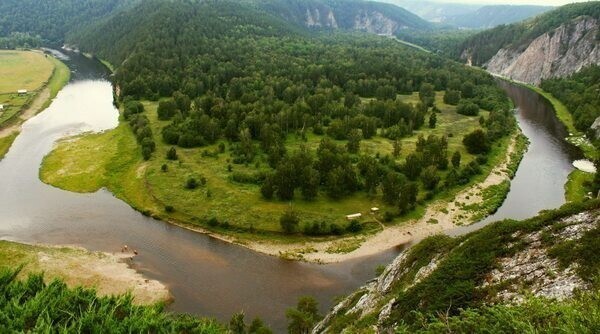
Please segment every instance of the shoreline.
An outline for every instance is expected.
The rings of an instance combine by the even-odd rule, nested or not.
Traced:
[[[31,273],[43,272],[47,282],[57,278],[61,279],[70,287],[76,287],[81,286],[95,289],[99,296],[107,296],[131,293],[135,304],[148,305],[159,303],[167,303],[173,300],[167,287],[161,282],[147,278],[136,270],[127,259],[133,255],[129,253],[114,253],[90,251],[78,246],[68,245],[60,245],[36,244],[5,240],[0,240],[0,254],[11,255],[0,261],[3,266],[10,267],[22,265],[21,276]]]
[[[51,76],[48,79],[36,92],[36,94],[32,99],[30,104],[15,114],[9,125],[0,128],[0,139],[5,139],[14,136],[9,142],[5,154],[9,150],[12,143],[20,133],[22,125],[28,120],[43,111],[49,106],[60,90],[69,82],[70,76],[70,71],[66,65],[61,61],[53,56],[49,55],[54,66]],[[3,158],[4,154],[0,154],[0,160]],[[30,51],[33,52],[40,52],[38,51]],[[62,71],[65,73],[60,73]]]
[[[477,212],[466,209],[469,205],[483,203],[482,190],[513,179],[509,167],[516,149],[517,136],[521,135],[520,131],[516,131],[511,137],[501,163],[493,168],[483,181],[474,184],[458,192],[452,200],[441,199],[433,202],[425,207],[425,212],[422,217],[393,225],[388,226],[383,225],[383,230],[370,235],[361,235],[324,241],[310,241],[287,243],[281,243],[265,241],[241,240],[234,236],[219,234],[191,224],[170,219],[163,220],[156,217],[151,217],[179,227],[203,234],[211,238],[248,249],[265,255],[278,257],[287,260],[300,261],[309,263],[326,264],[337,263],[375,255],[396,248],[419,241],[430,236],[447,231],[459,226],[469,225],[476,222],[470,220],[476,216]],[[335,249],[349,245],[356,245],[359,242],[359,246],[348,252],[336,252]],[[139,209],[132,206],[128,203],[131,208],[141,213]],[[493,214],[488,212],[483,218]],[[433,219],[437,223],[430,223]],[[517,156],[520,162],[521,155]],[[456,221],[462,222],[457,225]]]

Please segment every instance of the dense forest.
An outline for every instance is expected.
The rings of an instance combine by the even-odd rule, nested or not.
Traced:
[[[41,0],[2,0],[0,4],[0,39],[15,33],[28,34],[32,36],[40,36],[45,46],[60,47],[69,33],[85,27],[92,22],[106,17],[119,10],[124,9],[140,1],[137,0],[57,0],[47,1]],[[38,46],[30,41],[17,46]],[[8,49],[15,44],[8,44]],[[18,41],[13,38],[12,42]],[[4,47],[1,43],[0,47]]]
[[[468,183],[472,176],[478,174],[493,143],[514,129],[514,120],[509,111],[508,100],[489,75],[433,55],[415,51],[390,39],[364,34],[311,33],[291,27],[282,20],[253,7],[227,2],[180,3],[149,1],[130,12],[125,12],[72,38],[83,49],[119,65],[114,79],[119,88],[125,116],[132,125],[146,159],[151,159],[156,144],[140,99],[158,101],[158,119],[169,122],[160,133],[163,143],[174,146],[166,158],[177,160],[176,147],[188,148],[201,147],[221,142],[218,154],[226,150],[223,140],[227,141],[232,164],[258,164],[256,156],[264,156],[271,169],[253,174],[233,174],[235,182],[260,184],[261,195],[267,199],[292,200],[297,192],[306,200],[313,200],[321,191],[333,199],[341,199],[360,190],[372,195],[380,194],[385,202],[398,208],[401,214],[414,207],[421,191],[428,192],[430,196],[440,189]],[[479,156],[478,160],[461,165],[460,156],[448,151],[447,137],[418,138],[415,151],[403,161],[395,161],[401,149],[400,140],[423,126],[436,127],[435,91],[445,91],[445,103],[458,106],[456,112],[477,118],[480,109],[491,111],[490,117],[480,119],[481,128],[464,138],[469,153]],[[396,148],[392,155],[362,155],[359,142],[376,136],[392,141]],[[285,141],[291,134],[303,140],[310,135],[323,137],[315,153],[304,148],[289,152]],[[417,105],[404,103],[396,96],[418,92],[420,101]]]
[[[588,134],[588,138],[595,138],[596,134],[590,129],[596,118],[600,117],[600,66],[592,66],[582,70],[568,78],[559,78],[544,80],[541,84],[541,88],[549,92],[563,102],[572,114],[574,119],[574,124],[577,129]]]
[[[467,39],[463,42],[452,52],[452,56],[458,59],[467,50],[472,57],[473,65],[480,66],[484,64],[488,61],[502,48],[510,48],[518,50],[527,45],[536,38],[545,33],[557,28],[564,23],[583,15],[600,19],[600,4],[596,1],[583,3],[576,3],[563,6],[555,10],[546,13],[527,21],[522,22],[509,25],[502,25],[492,29],[481,32]]]

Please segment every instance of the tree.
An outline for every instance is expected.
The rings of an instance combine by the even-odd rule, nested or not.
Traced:
[[[435,189],[437,186],[440,180],[440,178],[437,172],[437,168],[434,166],[430,166],[426,168],[425,168],[421,174],[421,178],[424,185],[426,189],[431,190]]]
[[[163,100],[159,102],[158,109],[157,108],[158,118],[161,120],[168,120],[172,118],[175,114],[177,109],[177,105],[174,100],[170,99],[168,100]]]
[[[479,107],[477,104],[467,101],[461,101],[456,109],[457,113],[468,116],[477,116],[479,113]]]
[[[459,151],[455,151],[452,156],[451,160],[453,167],[457,169],[458,168],[460,167],[461,159],[461,155]]]
[[[318,302],[312,297],[305,296],[300,298],[296,308],[291,308],[286,311],[286,316],[288,319],[288,333],[293,334],[309,334],[316,322],[321,318],[318,312]]]
[[[400,141],[398,140],[394,140],[393,145],[393,153],[392,153],[395,158],[397,158],[399,157],[401,153],[402,145]]]
[[[358,153],[360,149],[360,143],[363,137],[362,132],[362,130],[358,129],[353,129],[349,132],[348,136],[347,151],[351,153]]]
[[[434,129],[436,127],[437,117],[435,112],[432,112],[429,119],[429,128]]]
[[[481,129],[477,129],[465,136],[463,140],[463,143],[467,150],[471,154],[486,154],[490,149],[486,133]]]
[[[399,193],[398,204],[399,210],[401,213],[405,213],[415,205],[418,193],[418,185],[414,182],[407,182],[402,185]]]
[[[444,99],[444,103],[451,105],[457,105],[460,101],[461,98],[460,91],[454,90],[448,90],[445,92]]]
[[[383,197],[383,201],[391,205],[396,204],[398,200],[400,191],[403,185],[406,181],[406,178],[401,174],[396,172],[390,171],[383,180],[382,185]]]
[[[197,188],[198,187],[198,183],[196,179],[192,177],[191,177],[187,179],[185,186],[186,189],[192,190]]]
[[[315,169],[310,166],[305,167],[301,177],[300,183],[300,187],[302,195],[305,200],[313,200],[317,195],[320,182],[320,178],[319,173]]]
[[[432,106],[435,100],[435,86],[429,83],[423,83],[420,88],[419,93],[419,97],[422,103],[427,107],[428,107]]]
[[[422,160],[419,155],[415,153],[411,153],[406,157],[405,162],[403,169],[404,174],[411,180],[416,180],[422,172]]]
[[[260,318],[255,318],[251,323],[248,328],[248,334],[272,334],[272,332],[264,323]]]
[[[285,234],[289,234],[294,233],[297,229],[300,221],[298,215],[290,208],[281,216],[280,221],[280,225]]]
[[[178,160],[178,157],[177,152],[175,147],[171,147],[167,152],[166,157],[169,160]]]

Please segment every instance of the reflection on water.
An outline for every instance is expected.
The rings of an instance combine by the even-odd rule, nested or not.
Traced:
[[[449,235],[458,235],[478,229],[492,222],[507,219],[524,219],[533,217],[541,210],[558,208],[565,203],[564,188],[569,173],[573,170],[572,161],[580,157],[581,153],[577,148],[564,141],[568,134],[564,126],[556,117],[554,111],[547,101],[536,93],[526,88],[508,83],[500,80],[499,83],[513,101],[517,108],[516,117],[523,134],[528,137],[530,144],[526,153],[511,184],[511,188],[505,201],[495,214],[478,223],[449,231]]]
[[[277,333],[285,330],[285,309],[293,305],[301,295],[314,295],[320,302],[323,310],[331,306],[334,297],[347,293],[374,276],[376,265],[390,262],[399,251],[393,250],[376,256],[338,264],[320,265],[291,262],[259,254],[143,216],[104,190],[91,194],[77,194],[64,191],[42,184],[38,178],[39,165],[57,139],[86,131],[99,131],[116,127],[118,112],[112,105],[112,87],[105,79],[109,76],[101,65],[77,54],[69,53],[67,63],[74,72],[72,82],[62,90],[48,109],[24,124],[23,130],[4,159],[0,163],[0,238],[28,242],[80,245],[88,249],[115,252],[125,243],[140,252],[133,265],[142,272],[167,284],[176,299],[171,310],[217,317],[222,320],[228,319],[232,313],[244,310],[248,317],[261,316]]]

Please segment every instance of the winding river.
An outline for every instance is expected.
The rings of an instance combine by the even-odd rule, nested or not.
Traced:
[[[58,139],[86,131],[99,131],[114,128],[118,121],[118,111],[112,106],[112,91],[107,72],[98,62],[67,51],[62,59],[72,70],[72,81],[60,92],[49,108],[25,123],[21,133],[0,165],[1,184],[0,191],[0,238],[31,243],[68,244],[81,246],[91,250],[117,252],[124,243],[140,252],[133,265],[139,272],[166,283],[176,300],[169,308],[174,311],[206,315],[226,320],[235,312],[243,310],[248,318],[260,315],[277,333],[285,330],[285,309],[295,304],[299,296],[312,295],[318,299],[323,311],[330,307],[335,297],[348,293],[374,276],[376,265],[389,263],[400,251],[400,247],[377,255],[336,264],[321,265],[293,262],[259,254],[203,235],[143,216],[105,190],[90,194],[71,193],[43,184],[38,177],[38,170],[43,158]],[[541,209],[554,208],[564,203],[563,187],[576,154],[562,139],[566,133],[549,106],[534,93],[519,87],[503,84],[518,108],[517,118],[523,131],[531,140],[531,145],[516,175],[506,202],[494,216],[469,228],[476,228],[490,221],[506,218],[526,218],[534,215]],[[451,233],[469,232],[462,228]]]

